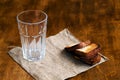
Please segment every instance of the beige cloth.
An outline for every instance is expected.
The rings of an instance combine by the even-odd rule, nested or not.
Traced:
[[[75,43],[79,43],[79,41],[67,30],[69,29],[64,29],[64,30],[53,36],[48,37],[46,41],[46,53],[45,57],[42,61],[32,62],[27,61],[24,59],[23,59],[22,55],[22,51],[20,47],[17,47],[9,51],[9,55],[19,64],[31,75],[37,80],[63,80],[70,77],[76,76],[76,75],[89,69],[92,68],[97,65],[101,63],[106,61],[108,59],[105,56],[101,55],[102,57],[101,61],[99,61],[101,62],[92,66],[90,66],[74,59],[65,51],[64,52],[64,47],[70,44]]]

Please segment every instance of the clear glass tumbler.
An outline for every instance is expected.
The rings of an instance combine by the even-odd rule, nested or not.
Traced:
[[[35,61],[40,60],[45,56],[45,52],[46,44],[45,45],[46,35],[47,21],[47,17],[48,17],[46,13],[42,11],[38,10],[26,10],[28,11],[24,11],[20,13],[17,15],[18,27],[20,35],[22,47],[23,54],[23,58],[28,60],[29,61]]]

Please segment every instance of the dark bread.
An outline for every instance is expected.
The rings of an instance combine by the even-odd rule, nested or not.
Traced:
[[[93,65],[99,62],[100,62],[101,58],[102,57],[98,54],[92,58],[88,59],[84,57],[79,58],[81,61],[90,65]]]
[[[86,44],[87,43],[84,42],[77,44],[70,47],[70,46],[65,48],[65,50],[71,53],[75,58],[80,60],[81,61],[90,65],[96,64],[96,63],[100,62],[101,58],[102,57],[98,54],[100,50],[101,50],[100,45],[98,45],[94,43],[90,43],[90,42]]]
[[[83,48],[77,49],[75,50],[75,54],[79,55],[81,57],[82,56],[82,57],[86,57],[87,59],[93,58],[94,56],[96,56],[100,50],[101,49],[99,45],[93,43]],[[88,47],[91,47],[91,48],[88,48]],[[93,45],[95,46],[93,47]],[[85,48],[86,48],[86,49]],[[88,49],[87,48],[88,48]],[[85,50],[84,50],[85,49]],[[88,51],[87,51],[88,50]]]

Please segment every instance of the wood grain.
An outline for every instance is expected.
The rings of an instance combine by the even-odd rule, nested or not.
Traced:
[[[48,15],[48,23],[47,28],[48,26],[47,36],[49,36],[53,35],[57,33],[65,28],[67,28],[80,40],[88,40],[88,39],[96,43],[98,43],[102,46],[102,50],[101,52],[110,59],[110,60],[91,69],[87,71],[72,78],[68,79],[69,80],[120,80],[120,1],[118,0],[0,0],[0,51],[0,80],[32,80],[34,79],[15,62],[12,59],[7,53],[9,50],[10,46],[21,46],[20,39],[17,26],[16,15],[20,12],[24,10],[30,10],[37,9],[45,11]]]

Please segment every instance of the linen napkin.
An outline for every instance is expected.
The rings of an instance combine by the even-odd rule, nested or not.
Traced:
[[[70,53],[68,53],[63,49],[70,44],[75,43],[79,43],[80,41],[73,36],[68,29],[65,29],[63,30],[57,34],[53,36],[48,37],[46,40],[46,54],[44,58],[42,59],[44,60],[34,62],[30,62],[24,59],[23,59],[22,55],[22,51],[20,47],[16,47],[12,49],[8,52],[11,57],[22,67],[31,75],[37,80],[62,80],[66,79],[70,77],[76,76],[78,74],[88,70],[93,67],[106,61],[107,60],[109,59],[101,54],[99,54],[103,57],[102,58],[100,62],[92,66],[85,64],[75,59],[68,54]]]

